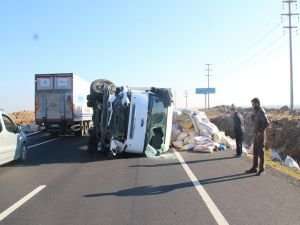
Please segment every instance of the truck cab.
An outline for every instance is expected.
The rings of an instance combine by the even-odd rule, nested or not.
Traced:
[[[100,80],[95,80],[101,88],[93,90],[93,82],[91,86],[91,93],[88,97],[89,100],[88,105],[93,107],[93,119],[94,127],[90,128],[89,132],[90,134],[88,148],[91,153],[99,151],[105,152],[111,157],[115,156],[123,152],[142,154],[146,154],[150,152],[155,155],[168,151],[170,141],[172,121],[173,103],[171,92],[167,89],[159,88],[141,88],[115,87],[111,82],[107,83]]]

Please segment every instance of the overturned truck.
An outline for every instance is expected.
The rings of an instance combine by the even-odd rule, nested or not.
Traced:
[[[164,152],[168,151],[170,140],[172,124],[173,102],[171,91],[163,88],[141,88],[117,87],[112,81],[101,79],[93,81],[90,87],[90,93],[87,97],[87,106],[93,108],[93,127],[89,128],[88,150],[92,154],[99,152],[105,153],[108,157],[112,158],[124,152],[151,155],[158,155]]]

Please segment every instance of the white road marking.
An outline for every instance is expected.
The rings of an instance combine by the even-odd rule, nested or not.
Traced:
[[[14,211],[17,209],[42,190],[47,186],[45,185],[41,185],[25,196],[17,202],[7,209],[0,214],[0,221],[1,221]]]
[[[42,142],[38,144],[33,145],[28,147],[28,149],[41,145],[46,143],[54,141],[59,139],[61,138],[57,138],[55,139],[50,140],[43,142]]]
[[[214,218],[219,225],[229,225],[229,224],[217,207],[210,197],[201,184],[188,166],[184,160],[179,153],[175,150],[174,151],[174,152],[182,166],[192,182],[198,192]]]

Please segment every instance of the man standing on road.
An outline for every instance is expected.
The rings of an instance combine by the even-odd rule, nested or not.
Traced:
[[[246,173],[255,173],[259,176],[264,175],[264,143],[265,131],[269,123],[269,121],[266,114],[264,109],[260,106],[260,100],[257,98],[255,98],[251,100],[252,106],[253,111],[251,117],[253,124],[254,133],[255,137],[254,136],[253,151],[253,164],[252,168],[246,171]],[[260,159],[259,170],[257,173],[258,161],[258,158]]]
[[[241,157],[242,155],[242,145],[244,133],[244,119],[241,113],[237,111],[236,107],[233,103],[231,106],[231,110],[233,114],[233,115],[234,133],[236,141],[236,157]]]

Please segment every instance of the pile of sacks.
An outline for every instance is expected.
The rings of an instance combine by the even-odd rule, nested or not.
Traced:
[[[226,136],[224,132],[220,131],[213,123],[211,123],[205,113],[200,111],[193,111],[188,109],[184,109],[180,111],[175,109],[173,116],[172,133],[171,142],[174,147],[178,150],[185,150],[190,151],[211,153],[215,150],[235,149],[236,147],[235,141],[230,138],[231,137]]]

